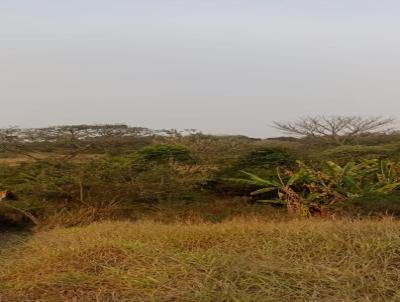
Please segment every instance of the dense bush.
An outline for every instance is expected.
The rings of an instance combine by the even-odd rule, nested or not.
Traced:
[[[111,204],[119,204],[123,207],[128,207],[134,203],[145,203],[168,202],[195,198],[196,192],[200,192],[202,185],[209,179],[212,172],[209,168],[195,163],[190,151],[181,146],[167,145],[157,145],[143,149],[125,156],[109,156],[82,161],[59,159],[43,160],[30,162],[15,166],[3,166],[0,170],[0,189],[5,188],[15,193],[19,200],[14,204],[38,217],[45,217],[61,210],[72,210],[78,207],[90,207],[96,209],[107,207]]]
[[[230,178],[240,177],[242,169],[260,176],[260,177],[274,179],[276,178],[276,168],[289,168],[295,165],[295,155],[290,151],[288,149],[276,147],[270,147],[268,148],[259,148],[244,155],[228,168],[221,171],[218,175],[219,185],[218,189],[227,193],[236,194],[239,192],[246,194],[256,189],[257,185],[250,183],[245,184],[243,183],[239,184],[235,182],[224,181]]]
[[[365,216],[369,215],[374,216],[382,216],[387,215],[400,216],[400,192],[396,191],[389,194],[376,193],[369,193],[358,197],[352,198],[343,203],[338,204],[335,208],[340,214],[346,216],[350,215],[352,216],[356,215]]]
[[[287,167],[293,165],[295,162],[295,158],[293,154],[286,149],[282,148],[261,148],[253,151],[247,154],[237,162],[234,166],[234,168],[263,168],[268,169],[283,166]]]
[[[312,159],[322,161],[331,160],[336,161],[340,163],[344,163],[350,161],[361,161],[364,159],[372,159],[376,158],[383,159],[400,159],[400,146],[395,144],[389,145],[379,145],[375,146],[357,145],[346,145],[328,149],[314,153],[311,157]]]
[[[250,194],[257,195],[273,192],[277,192],[277,200],[259,200],[261,202],[286,205],[290,213],[301,215],[311,215],[315,212],[322,214],[326,206],[331,206],[350,199],[371,194],[386,194],[391,193],[400,188],[400,165],[399,163],[375,159],[373,160],[365,160],[358,164],[350,162],[343,166],[341,166],[331,161],[327,162],[324,168],[320,170],[316,170],[299,161],[297,170],[288,170],[283,174],[277,171],[278,180],[272,179],[265,179],[254,174],[242,171],[248,178],[231,178],[226,180],[243,185],[252,185],[261,187]]]
[[[141,149],[137,152],[143,159],[147,161],[162,162],[173,160],[179,162],[193,162],[193,158],[190,152],[186,147],[181,145],[161,144],[153,145]]]

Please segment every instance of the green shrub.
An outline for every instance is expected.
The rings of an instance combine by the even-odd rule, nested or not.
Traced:
[[[263,148],[251,152],[246,155],[242,158],[235,164],[233,168],[239,169],[248,168],[259,168],[268,169],[281,166],[292,166],[295,162],[295,157],[287,149],[281,148]]]
[[[340,163],[351,161],[356,161],[358,162],[364,159],[386,159],[390,158],[393,159],[397,159],[400,155],[400,147],[396,145],[380,145],[376,146],[354,145],[344,145],[313,154],[311,157],[315,160],[315,159],[323,161],[329,160],[336,161]]]
[[[139,150],[138,153],[144,160],[148,161],[161,162],[165,162],[171,160],[171,159],[180,162],[189,162],[193,161],[193,157],[191,155],[190,150],[185,147],[181,145],[157,144],[146,147]]]
[[[278,181],[274,179],[266,179],[252,173],[241,171],[247,178],[227,178],[226,180],[245,186],[252,185],[260,187],[250,195],[259,195],[273,192],[277,192],[278,199],[268,200],[259,200],[259,202],[287,205],[288,211],[295,214],[308,215],[314,212],[322,213],[326,208],[343,201],[362,196],[368,196],[368,194],[390,194],[400,188],[400,164],[395,162],[374,159],[372,160],[365,160],[360,163],[349,162],[345,165],[341,166],[331,161],[327,162],[324,168],[320,170],[316,170],[299,161],[297,170],[287,171],[283,174],[277,171]]]
[[[290,151],[284,148],[274,147],[270,148],[263,148],[252,151],[246,154],[230,167],[222,171],[218,175],[219,185],[217,189],[225,193],[236,194],[247,194],[257,189],[257,185],[249,183],[245,184],[226,181],[226,179],[235,178],[239,178],[243,176],[240,171],[245,170],[266,179],[274,179],[277,177],[276,172],[276,168],[289,168],[295,164],[295,157]]]
[[[389,194],[375,193],[364,194],[365,195],[347,200],[345,202],[341,203],[336,206],[336,211],[343,215],[363,215],[361,216],[370,215],[374,216],[389,215],[400,216],[400,192],[393,192]]]

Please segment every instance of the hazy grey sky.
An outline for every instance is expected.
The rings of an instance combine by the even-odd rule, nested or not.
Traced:
[[[179,0],[0,0],[0,125],[40,126],[77,123],[123,123],[154,128],[193,128],[214,133],[237,133],[263,137],[274,134],[269,126],[273,120],[286,120],[310,114],[383,115],[400,117],[400,0]]]

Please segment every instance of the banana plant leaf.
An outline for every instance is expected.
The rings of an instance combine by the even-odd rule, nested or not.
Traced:
[[[259,200],[255,201],[258,203],[269,204],[275,204],[286,205],[287,203],[286,201],[282,200]]]
[[[267,180],[260,177],[252,173],[248,172],[242,170],[241,172],[246,175],[253,181],[261,185],[268,186],[272,186],[276,187],[281,185],[276,181],[272,180]]]
[[[263,188],[252,192],[250,193],[252,196],[261,194],[270,192],[275,191],[279,189],[278,187],[266,187],[268,188]]]

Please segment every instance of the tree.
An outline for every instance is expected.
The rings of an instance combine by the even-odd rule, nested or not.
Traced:
[[[386,118],[379,116],[366,118],[358,116],[318,116],[314,117],[304,117],[292,122],[274,122],[274,127],[279,130],[287,134],[305,137],[322,139],[326,141],[340,145],[343,145],[348,140],[363,134],[372,133],[380,133],[387,132],[389,127],[395,122],[395,118]]]
[[[29,152],[26,147],[25,142],[30,140],[31,133],[27,133],[23,132],[20,128],[16,127],[11,127],[7,128],[0,128],[0,152],[5,152],[25,156],[36,160],[37,158]]]
[[[122,142],[129,142],[131,145],[134,142],[142,142],[156,134],[150,129],[139,127],[131,127],[121,124],[106,124],[104,125],[79,125],[57,126],[42,128],[20,128],[16,127],[0,128],[0,152],[4,152],[26,156],[35,159],[40,159],[35,157],[35,153],[40,153],[45,147],[52,147],[52,151],[61,149],[65,155],[65,159],[71,159],[84,153],[101,150],[105,153],[108,150]]]

